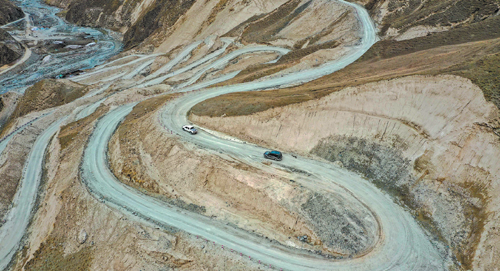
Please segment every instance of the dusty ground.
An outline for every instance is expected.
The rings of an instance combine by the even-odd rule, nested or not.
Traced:
[[[498,239],[498,197],[500,190],[498,176],[499,168],[496,159],[500,153],[499,137],[491,127],[498,126],[499,111],[493,104],[485,101],[479,88],[466,79],[450,76],[414,76],[363,85],[333,93],[318,100],[272,109],[246,116],[224,117],[200,117],[192,114],[191,119],[201,125],[280,150],[318,156],[331,161],[340,161],[344,167],[360,173],[397,198],[402,204],[411,208],[413,213],[421,220],[424,227],[430,230],[450,246],[450,250],[462,265],[468,268],[488,270],[498,265],[498,259],[493,256],[499,254]]]

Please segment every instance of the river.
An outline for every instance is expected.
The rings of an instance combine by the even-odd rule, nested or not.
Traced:
[[[17,3],[23,10],[26,15],[24,19],[19,20],[3,27],[7,31],[15,38],[27,47],[26,53],[31,53],[27,59],[22,59],[23,63],[0,75],[0,94],[10,91],[16,91],[22,93],[30,86],[39,81],[46,78],[67,77],[76,71],[92,68],[104,62],[109,58],[121,51],[122,47],[118,33],[107,30],[76,26],[69,23],[57,15],[62,9],[47,5],[41,0],[25,0]]]

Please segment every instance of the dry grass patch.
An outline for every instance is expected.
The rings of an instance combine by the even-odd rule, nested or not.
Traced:
[[[292,104],[304,102],[309,100],[318,99],[334,91],[331,89],[316,91],[305,91],[293,89],[281,89],[277,90],[258,92],[245,92],[229,94],[210,99],[198,104],[191,109],[190,114],[194,114],[200,116],[208,116],[212,117],[249,115],[257,112],[261,112],[272,108],[284,106]]]
[[[445,72],[468,78],[482,89],[486,99],[494,103],[500,109],[500,52],[482,57],[478,59],[471,60],[455,66],[451,67],[447,70]]]
[[[62,127],[58,136],[59,141],[61,146],[61,150],[63,150],[73,143],[75,141],[79,141],[87,136],[82,132],[84,128],[88,127],[91,124],[98,118],[103,115],[109,111],[109,106],[101,105],[95,112],[88,116],[80,120],[71,123]]]
[[[18,104],[14,113],[13,112],[13,117],[18,117],[26,115],[31,112],[38,111],[58,106],[69,103],[83,96],[86,91],[85,87],[79,84],[66,80],[45,79],[28,88]]]
[[[51,237],[43,243],[42,243],[39,248],[34,254],[32,259],[26,263],[25,270],[41,271],[64,270],[83,271],[90,270],[94,252],[91,247],[84,247],[77,252],[66,255],[63,246],[64,240]]]
[[[146,175],[148,174],[140,174],[134,165],[141,163],[141,157],[137,152],[137,147],[134,142],[140,136],[137,132],[137,128],[143,120],[152,116],[156,110],[157,110],[169,100],[177,96],[173,94],[152,98],[137,104],[124,120],[117,130],[118,139],[126,153],[130,153],[134,154],[132,158],[126,159],[126,161],[120,170],[112,169],[115,173],[115,175],[119,177],[129,185],[144,192],[158,193],[159,192],[157,183]]]
[[[413,75],[427,75],[450,74],[460,75],[469,78],[481,87],[486,97],[500,106],[500,84],[495,84],[498,80],[499,67],[496,61],[500,52],[500,38],[491,40],[439,47],[396,56],[386,59],[380,58],[358,61],[337,72],[296,87],[267,91],[233,93],[209,99],[193,107],[191,112],[199,116],[234,116],[247,115],[273,108],[320,98],[330,93],[347,87],[361,85],[367,83]]]

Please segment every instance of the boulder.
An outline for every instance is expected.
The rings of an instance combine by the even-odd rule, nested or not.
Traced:
[[[86,241],[88,237],[88,236],[85,230],[83,229],[82,228],[78,235],[78,240],[79,244],[84,244]]]

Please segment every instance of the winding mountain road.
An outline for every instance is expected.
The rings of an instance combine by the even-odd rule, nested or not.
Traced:
[[[286,155],[282,164],[312,173],[314,178],[304,178],[304,185],[314,188],[336,190],[340,187],[351,192],[360,204],[370,209],[376,218],[371,222],[379,227],[380,233],[378,242],[372,251],[361,257],[347,260],[335,261],[327,260],[300,250],[296,250],[275,244],[270,244],[242,230],[228,227],[208,218],[167,205],[127,187],[117,180],[108,167],[106,154],[108,142],[120,122],[132,109],[135,104],[129,104],[118,108],[107,115],[99,122],[89,142],[83,159],[82,170],[82,178],[92,192],[119,208],[125,208],[128,212],[140,214],[143,218],[181,229],[189,233],[202,236],[225,246],[231,247],[245,254],[260,259],[268,264],[290,270],[445,270],[443,260],[438,252],[412,217],[374,186],[357,175],[335,167],[330,164],[300,157],[294,158]],[[262,90],[292,84],[303,83],[336,71],[350,64],[366,52],[376,40],[375,29],[366,10],[354,4],[347,3],[355,8],[362,24],[364,33],[361,43],[343,58],[320,67],[259,82],[253,82],[189,93],[167,104],[161,112],[161,123],[168,129],[176,132],[185,141],[189,141],[210,150],[223,153],[257,167],[262,167],[262,153],[266,150],[258,146],[225,140],[201,131],[195,138],[183,133],[180,127],[188,122],[187,114],[194,105],[207,99],[232,92]],[[226,61],[231,58],[229,54],[212,64]],[[178,89],[179,93],[192,89]]]
[[[286,154],[282,162],[273,163],[273,167],[287,166],[313,173],[312,177],[302,177],[303,186],[316,189],[341,190],[347,191],[361,208],[368,208],[373,215],[366,218],[380,233],[374,247],[366,254],[358,258],[339,260],[330,260],[303,250],[294,249],[270,242],[238,228],[231,227],[210,218],[175,207],[145,195],[119,182],[108,167],[107,154],[108,142],[119,124],[131,111],[137,102],[116,108],[100,119],[87,144],[81,166],[81,177],[91,193],[104,202],[129,215],[137,214],[146,223],[156,223],[177,228],[191,234],[201,236],[285,270],[445,270],[444,260],[413,218],[387,196],[370,183],[356,175],[327,163],[301,157],[293,158]],[[267,170],[262,163],[263,148],[255,145],[226,140],[202,131],[196,136],[188,136],[179,128],[188,122],[187,114],[194,105],[207,99],[228,93],[276,88],[310,81],[341,69],[360,58],[376,41],[376,31],[367,11],[358,5],[341,0],[338,1],[354,8],[361,24],[363,33],[361,41],[339,60],[314,68],[258,82],[252,82],[201,91],[190,92],[236,76],[237,71],[209,81],[193,85],[204,72],[211,68],[226,63],[239,54],[261,51],[275,51],[286,54],[283,48],[262,47],[248,47],[233,52],[211,63],[197,72],[193,78],[175,92],[189,92],[181,97],[167,103],[161,111],[160,118],[163,126],[175,132],[185,141],[194,143],[216,154],[221,151],[225,157],[233,157],[250,165]],[[0,269],[5,268],[16,251],[28,225],[40,178],[44,151],[50,139],[64,119],[60,119],[48,128],[37,140],[29,157],[21,185],[6,223],[0,230]],[[143,86],[161,83],[164,75],[187,57],[201,42],[192,44],[165,66],[142,82]],[[205,64],[224,52],[220,50],[215,54],[203,58],[189,69]],[[81,111],[78,117],[85,116],[97,108],[99,102]],[[140,60],[150,63],[152,59],[144,58]],[[140,67],[150,65],[144,63]]]
[[[6,223],[0,229],[0,270],[5,269],[16,252],[28,226],[36,199],[36,197],[41,179],[43,164],[46,150],[51,138],[59,129],[60,124],[67,118],[61,118],[55,122],[38,137],[29,155],[19,187],[13,201],[13,205],[6,217]]]

